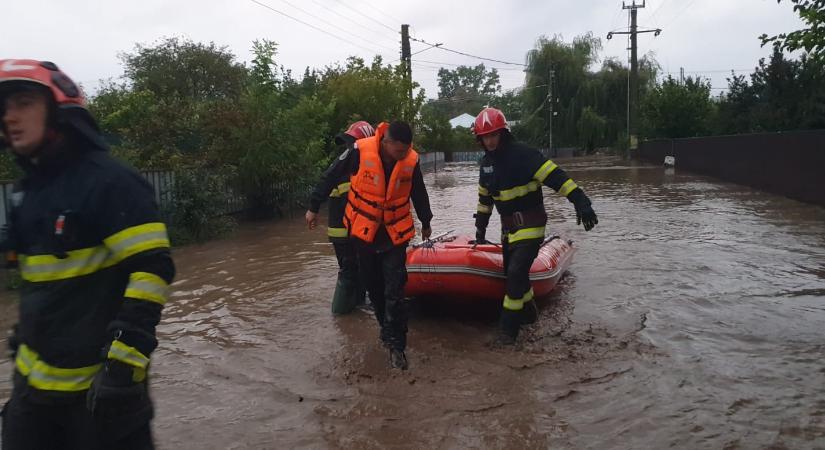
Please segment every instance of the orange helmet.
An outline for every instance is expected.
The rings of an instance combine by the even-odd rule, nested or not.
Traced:
[[[86,107],[86,101],[81,91],[74,82],[53,63],[44,61],[17,59],[0,60],[0,100],[4,100],[5,96],[27,86],[38,85],[48,88],[57,106],[62,108],[69,107]]]
[[[373,136],[375,135],[375,131],[372,125],[365,121],[359,121],[350,125],[350,127],[346,130],[345,134],[351,136],[357,140],[360,139]]]
[[[509,131],[510,129],[504,114],[499,109],[487,107],[481,111],[476,118],[472,127],[472,131],[476,136],[480,136],[504,129]]]

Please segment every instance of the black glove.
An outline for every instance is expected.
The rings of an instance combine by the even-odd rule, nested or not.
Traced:
[[[17,332],[19,326],[15,324],[10,330],[7,338],[8,350],[8,354],[11,360],[16,358],[17,351],[19,347],[20,343]]]
[[[483,245],[488,243],[486,240],[486,229],[484,228],[477,228],[476,230],[475,241],[471,242],[472,243],[478,245]]]
[[[148,394],[146,381],[138,382],[133,381],[133,374],[136,367],[114,360],[108,360],[96,375],[88,392],[86,400],[87,408],[96,420],[103,427],[106,441],[116,441],[128,436],[136,430],[145,425],[153,416],[153,409]]]
[[[591,203],[589,199],[580,188],[576,188],[569,196],[570,201],[574,203],[575,211],[576,209],[577,225],[582,223],[586,231],[591,230],[598,222],[597,216],[591,206]]]

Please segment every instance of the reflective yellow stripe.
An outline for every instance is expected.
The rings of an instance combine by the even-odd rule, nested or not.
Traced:
[[[330,193],[329,197],[340,197],[345,194],[349,192],[351,183],[349,182],[345,182],[340,184]]]
[[[330,227],[327,231],[328,237],[337,238],[344,238],[348,237],[348,232],[346,228],[334,228]]]
[[[479,185],[478,189],[479,193],[479,195],[484,196],[489,196],[490,194],[488,190],[484,187]]]
[[[126,288],[125,297],[153,302],[162,305],[166,303],[168,295],[168,283],[160,277],[154,274],[146,272],[135,272],[130,275],[129,283]]]
[[[28,384],[37,389],[44,390],[71,392],[81,391],[89,388],[95,375],[101,368],[102,364],[78,368],[61,368],[50,365],[39,359],[39,355],[24,344],[19,347],[15,363],[18,371],[28,379]]]
[[[117,360],[138,368],[145,369],[149,363],[149,358],[133,347],[127,345],[121,341],[115,339],[111,345],[107,357],[111,359]]]
[[[561,187],[558,192],[563,196],[568,196],[572,191],[578,187],[576,183],[571,179],[570,179],[564,183]]]
[[[508,233],[508,242],[513,243],[521,240],[532,239],[544,239],[544,227],[534,227],[532,228],[527,228],[519,230],[513,233]]]
[[[477,207],[477,211],[478,213],[487,214],[491,214],[493,210],[492,206],[490,206],[479,203]]]
[[[543,183],[546,178],[558,167],[553,161],[547,160],[536,172],[533,177],[535,179],[540,183]]]
[[[524,303],[528,302],[533,300],[534,294],[532,287],[522,296],[524,297],[513,299],[506,295],[504,299],[503,304],[504,309],[507,309],[513,311],[518,311],[523,309]]]
[[[114,264],[109,249],[103,246],[68,251],[65,258],[58,258],[53,255],[20,255],[19,260],[22,278],[27,281],[34,282],[52,281],[66,279],[90,274]]]
[[[149,223],[128,228],[117,233],[103,240],[105,244],[112,252],[114,260],[117,262],[144,251],[160,248],[169,248],[170,246],[165,224],[158,222],[154,223]]]
[[[494,196],[493,199],[500,201],[509,201],[526,195],[532,192],[536,191],[540,188],[540,184],[535,181],[531,181],[525,185],[517,186],[513,188],[506,190],[500,191],[499,196]]]

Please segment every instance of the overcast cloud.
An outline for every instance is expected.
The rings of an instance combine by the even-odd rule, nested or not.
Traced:
[[[626,61],[627,39],[621,35],[605,41],[606,32],[627,27],[627,15],[617,0],[496,1],[432,0],[381,2],[374,0],[262,0],[258,1],[346,40],[337,39],[259,5],[250,0],[195,0],[89,1],[6,0],[0,42],[1,58],[34,58],[54,61],[92,92],[100,79],[123,75],[118,53],[132,49],[136,43],[151,43],[164,36],[184,36],[197,41],[212,41],[229,47],[243,62],[251,59],[251,42],[262,37],[279,43],[277,62],[301,75],[305,67],[324,67],[356,54],[369,60],[378,52],[389,62],[399,57],[400,23],[409,23],[414,37],[464,52],[500,60],[521,63],[538,36],[560,34],[567,40],[590,31],[603,40],[603,57],[616,57]],[[682,66],[688,75],[710,76],[714,88],[724,88],[731,69],[750,72],[760,58],[769,55],[770,48],[761,48],[757,37],[764,32],[773,34],[803,27],[788,1],[778,4],[773,0],[649,0],[639,14],[639,26],[664,29],[660,36],[641,35],[639,39],[640,54],[652,52],[664,71],[676,74]],[[436,74],[439,66],[474,65],[481,61],[432,48],[414,56],[413,76],[433,98],[437,95]],[[516,66],[487,62],[488,66],[499,67],[504,89],[521,86],[525,74]],[[428,48],[422,43],[413,43],[412,52]]]

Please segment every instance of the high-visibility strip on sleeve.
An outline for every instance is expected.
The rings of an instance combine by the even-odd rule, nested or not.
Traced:
[[[492,214],[493,208],[491,205],[485,205],[481,203],[480,202],[477,206],[477,212],[483,214]]]
[[[540,183],[543,183],[546,178],[558,167],[553,161],[547,160],[536,172],[533,177],[536,180]]]
[[[111,345],[107,357],[110,359],[114,359],[135,367],[143,369],[146,369],[149,363],[149,358],[133,347],[127,345],[119,340],[114,340]]]
[[[570,193],[578,187],[576,183],[571,179],[568,179],[560,188],[558,192],[563,196],[567,197]]]
[[[169,248],[170,244],[165,224],[158,222],[153,223],[149,223],[127,228],[103,240],[105,245],[109,248],[115,261],[121,261],[129,257],[142,252],[154,249],[165,248]]]
[[[329,227],[327,231],[327,233],[328,237],[335,238],[344,238],[348,237],[348,230],[345,228],[339,228]]]
[[[484,196],[489,196],[490,194],[488,190],[484,187],[479,185],[478,190],[479,195]]]
[[[543,239],[544,237],[545,227],[533,227],[531,228],[525,228],[517,231],[513,233],[508,233],[508,243],[514,243],[518,241],[529,239]]]
[[[15,362],[18,372],[28,379],[28,384],[36,389],[52,391],[73,392],[82,391],[89,388],[95,375],[101,368],[102,364],[76,368],[62,368],[50,365],[41,359],[38,354],[23,343],[19,348]]]
[[[91,274],[111,265],[110,250],[102,245],[95,247],[66,251],[65,257],[59,258],[53,255],[19,255],[20,271],[23,279],[30,282],[42,282],[68,279]]]
[[[166,303],[168,296],[168,283],[162,278],[154,274],[146,272],[135,272],[131,274],[125,293],[125,297],[152,302],[162,305]]]
[[[345,182],[340,184],[330,193],[329,197],[340,197],[349,192],[351,184],[350,182]]]

